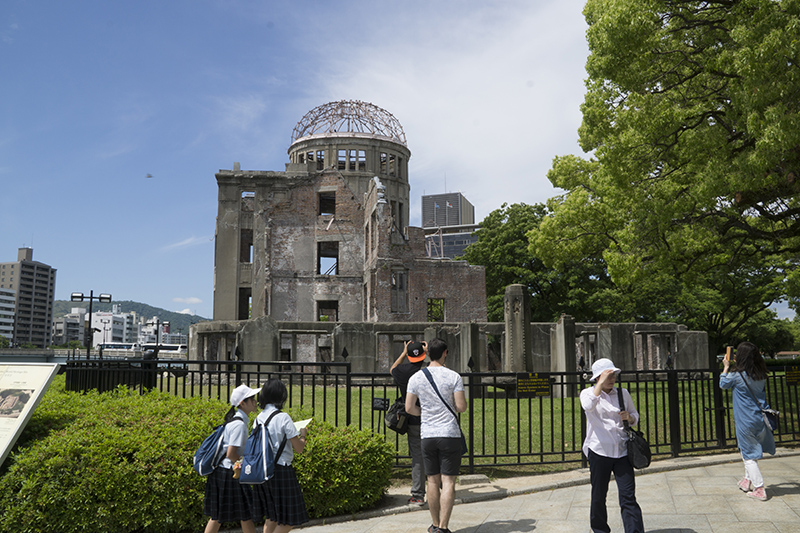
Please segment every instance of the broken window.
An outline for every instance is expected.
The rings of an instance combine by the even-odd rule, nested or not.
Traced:
[[[342,171],[347,169],[347,150],[338,150],[338,170]]]
[[[253,236],[253,229],[240,229],[240,254],[239,261],[242,263],[252,263]]]
[[[324,241],[318,243],[318,253],[317,274],[322,275],[337,275],[338,269],[338,261],[339,245],[338,241]]]
[[[241,203],[240,207],[243,212],[254,212],[255,193],[251,191],[242,191],[241,196]]]
[[[239,296],[238,307],[237,320],[246,320],[251,318],[251,288],[239,288]]]
[[[380,173],[385,174],[386,174],[387,170],[387,167],[388,157],[386,153],[381,153],[380,156]]]
[[[358,157],[357,170],[361,171],[365,171],[366,169],[366,158],[365,151],[359,149],[358,153]]]
[[[404,313],[408,312],[408,296],[407,283],[408,275],[406,270],[394,270],[391,274],[391,312],[396,313]]]
[[[317,313],[318,321],[329,322],[334,322],[338,321],[338,301],[319,301],[317,304]]]
[[[325,152],[323,151],[317,151],[316,153],[317,169],[320,170],[324,169],[325,159]]]
[[[328,192],[320,192],[318,195],[318,215],[335,215],[336,195],[335,191],[330,191]]]
[[[444,298],[427,298],[427,322],[444,322],[445,318]]]
[[[392,176],[396,175],[396,157],[394,154],[390,154],[389,157],[389,169],[388,173]]]

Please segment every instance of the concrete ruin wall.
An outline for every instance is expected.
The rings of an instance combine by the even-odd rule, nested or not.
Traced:
[[[528,354],[513,354],[516,360],[529,361],[528,365],[507,370],[503,363],[508,359],[506,338],[513,333],[508,323],[467,322],[462,323],[400,322],[303,322],[275,321],[270,317],[244,321],[219,321],[196,324],[190,328],[190,360],[299,361],[350,361],[352,372],[386,372],[401,350],[405,340],[429,340],[438,336],[448,343],[448,366],[456,371],[557,372],[588,371],[593,361],[602,357],[609,357],[623,370],[660,370],[665,368],[664,349],[669,345],[674,367],[679,370],[707,368],[708,364],[708,341],[706,332],[689,331],[679,324],[623,323],[604,324],[574,323],[570,316],[563,316],[558,323],[527,323],[530,341]],[[586,351],[583,340],[587,330],[597,336],[591,351]],[[584,366],[580,366],[580,357],[584,355]]]

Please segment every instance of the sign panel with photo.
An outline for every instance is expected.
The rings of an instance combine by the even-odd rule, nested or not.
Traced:
[[[19,363],[17,364],[0,364],[0,449],[3,453],[0,457],[0,465],[4,462],[40,400],[58,371],[60,364],[45,364]]]

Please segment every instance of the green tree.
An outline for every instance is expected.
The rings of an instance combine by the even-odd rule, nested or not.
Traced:
[[[10,343],[9,339],[5,337],[0,335],[0,348],[8,348],[10,345]]]
[[[505,288],[511,284],[521,284],[526,286],[531,297],[531,317],[533,321],[555,321],[563,313],[571,314],[579,321],[597,321],[606,319],[609,311],[602,293],[612,288],[602,259],[598,257],[581,257],[579,261],[565,262],[558,269],[547,267],[533,248],[529,247],[527,233],[537,227],[547,214],[546,206],[539,204],[531,205],[519,204],[505,205],[489,214],[481,223],[481,227],[476,233],[479,240],[467,248],[464,256],[471,264],[484,265],[486,269],[486,286],[489,321],[500,321],[504,319],[504,300]]]
[[[800,281],[789,283],[800,246],[800,112],[800,41],[796,37],[800,22],[800,0],[588,0],[584,12],[589,28],[587,35],[591,54],[587,62],[587,87],[579,136],[582,149],[593,156],[587,160],[572,156],[556,158],[548,176],[554,185],[567,191],[547,204],[553,212],[531,235],[531,241],[552,266],[583,253],[596,254],[599,246],[610,276],[617,286],[644,287],[655,295],[656,313],[679,318],[690,326],[708,330],[713,345],[722,346],[760,319],[771,304],[786,296],[800,296]]]

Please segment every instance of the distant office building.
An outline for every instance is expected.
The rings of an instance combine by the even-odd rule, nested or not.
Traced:
[[[116,343],[125,343],[125,319],[121,314],[113,312],[95,312],[92,316],[92,325],[93,331],[92,346],[96,347],[101,344]]]
[[[7,338],[10,343],[13,339],[14,319],[15,315],[16,295],[16,291],[12,290],[12,289],[0,288],[0,336]]]
[[[478,240],[473,234],[479,227],[475,222],[474,206],[459,192],[442,194],[422,196],[422,216],[427,256],[433,258],[455,258],[463,256],[466,247]]]
[[[16,293],[13,341],[16,345],[30,344],[44,349],[51,344],[53,309],[55,288],[56,270],[48,265],[32,260],[33,248],[19,248],[17,262],[0,263],[0,289],[13,289]]]
[[[73,308],[69,314],[53,319],[52,344],[57,345],[65,345],[72,341],[77,341],[83,344],[85,337],[85,326],[87,311],[83,308]]]
[[[422,195],[422,228],[428,228],[475,224],[475,219],[474,206],[459,192],[433,195]]]

